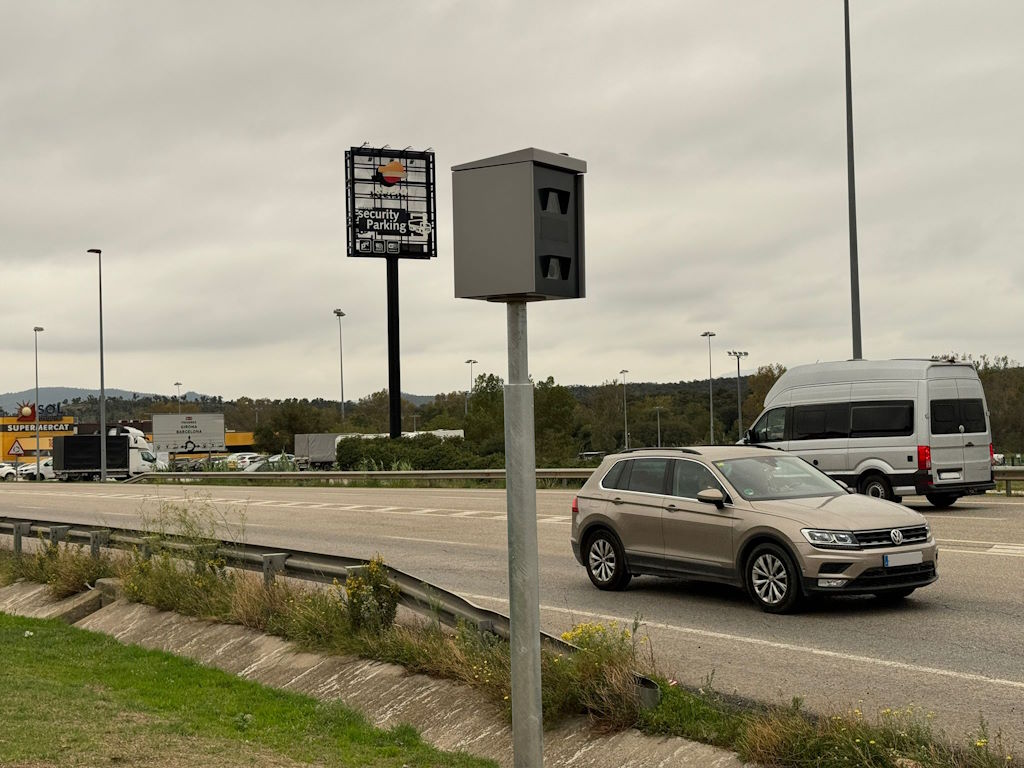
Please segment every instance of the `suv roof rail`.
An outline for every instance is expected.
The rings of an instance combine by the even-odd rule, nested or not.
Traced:
[[[632,453],[642,451],[677,451],[697,455],[701,455],[700,451],[693,448],[685,447],[678,447],[664,446],[662,447],[652,446],[646,447],[632,448],[616,451],[616,454]]]

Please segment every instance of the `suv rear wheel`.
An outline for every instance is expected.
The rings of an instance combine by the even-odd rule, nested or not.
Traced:
[[[788,554],[779,546],[773,543],[764,543],[757,546],[748,558],[746,568],[746,580],[749,593],[752,598],[762,610],[772,613],[786,613],[795,610],[800,602],[801,590],[799,575]]]
[[[588,536],[585,551],[585,559],[588,576],[596,587],[603,590],[620,590],[626,587],[632,578],[627,569],[623,550],[617,538],[607,530],[599,530]]]

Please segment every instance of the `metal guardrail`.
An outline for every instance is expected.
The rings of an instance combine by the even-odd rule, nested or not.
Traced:
[[[225,540],[210,540],[210,553],[235,568],[262,572],[268,585],[278,575],[322,583],[344,582],[349,575],[354,575],[370,563],[362,559],[238,543]],[[101,548],[137,549],[147,556],[157,548],[168,551],[177,556],[186,557],[204,546],[173,538],[162,538],[148,531],[77,525],[45,520],[0,517],[0,533],[14,536],[14,552],[21,554],[25,537],[35,534],[51,544],[65,542],[89,546],[94,557],[98,556]],[[390,581],[398,587],[400,604],[417,613],[450,626],[457,626],[460,621],[468,622],[479,630],[489,632],[508,641],[510,637],[510,618],[504,614],[477,606],[460,596],[386,565]],[[635,675],[638,694],[645,706],[655,707],[660,699],[660,692],[655,682],[641,675]],[[556,649],[570,653],[579,652],[578,647],[542,630],[541,641]]]
[[[306,471],[254,472],[236,471],[214,472],[156,472],[140,474],[123,482],[134,483],[167,480],[193,480],[224,479],[247,481],[274,480],[312,481],[349,480],[363,481],[378,480],[505,480],[505,469],[481,469],[477,470],[394,470],[372,471]],[[536,470],[537,479],[587,480],[595,468],[555,468]]]

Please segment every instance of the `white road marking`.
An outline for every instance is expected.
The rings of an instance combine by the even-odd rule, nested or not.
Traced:
[[[941,554],[952,553],[997,556],[1024,557],[1024,548],[1012,551],[1000,551],[1000,547],[993,547],[987,550],[977,550],[955,549],[941,548]]]
[[[646,626],[707,638],[737,642],[791,652],[804,653],[816,656],[885,667],[890,669],[941,676],[961,680],[1024,689],[1024,681],[989,677],[978,674],[925,666],[879,658],[838,652],[807,646],[771,641],[763,639],[657,622],[645,621]],[[587,616],[603,620],[616,621],[628,626],[632,623],[633,618],[598,613],[541,604],[540,609],[575,616]],[[506,605],[509,600],[487,595],[466,594],[464,598],[496,601]]]
[[[940,543],[963,544],[969,544],[986,545],[992,547],[1003,546],[1020,547],[1024,547],[1024,544],[1018,544],[1011,542],[1000,542],[994,541],[972,540],[947,539],[936,539],[936,541]]]
[[[432,543],[463,546],[491,549],[506,549],[505,544],[498,547],[493,547],[476,543],[455,541],[451,540],[443,540],[423,538],[395,536],[383,536],[380,538],[403,541],[407,541],[421,543]]]

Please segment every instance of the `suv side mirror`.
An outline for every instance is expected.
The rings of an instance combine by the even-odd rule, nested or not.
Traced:
[[[698,502],[713,504],[719,509],[724,508],[724,496],[721,490],[717,489],[705,489],[698,492],[697,497]]]
[[[851,488],[848,484],[841,480],[835,480],[847,493],[851,494],[856,493],[855,489]]]

